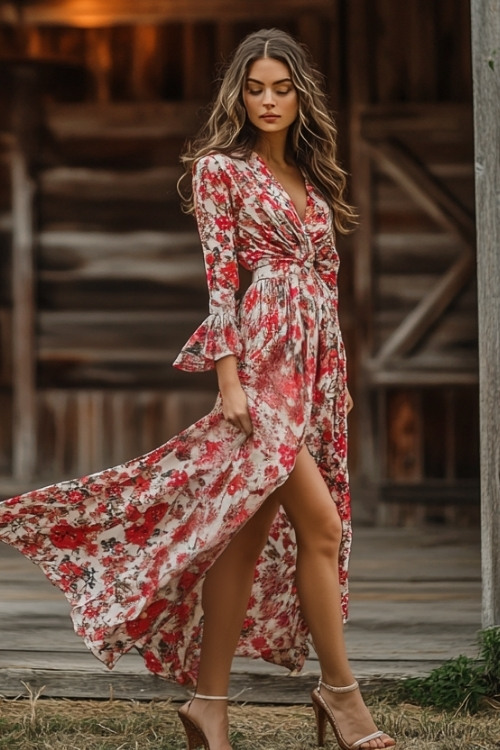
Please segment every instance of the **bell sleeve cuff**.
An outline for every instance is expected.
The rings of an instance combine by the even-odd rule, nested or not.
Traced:
[[[192,372],[199,372],[213,369],[217,360],[229,355],[234,355],[239,358],[242,352],[242,345],[235,318],[227,313],[220,314],[210,314],[196,330],[184,346],[172,365],[181,370]]]

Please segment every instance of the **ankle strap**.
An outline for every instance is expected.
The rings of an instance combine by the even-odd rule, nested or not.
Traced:
[[[346,693],[351,692],[356,690],[359,686],[358,682],[356,681],[350,685],[346,686],[338,687],[332,686],[324,682],[319,678],[318,686],[318,690],[323,686],[324,688],[333,693]]]
[[[192,699],[215,700],[228,700],[228,696],[217,696],[207,695],[196,693],[192,694]]]

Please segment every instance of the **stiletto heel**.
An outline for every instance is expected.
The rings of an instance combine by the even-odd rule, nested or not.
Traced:
[[[326,714],[323,708],[314,701],[313,702],[313,708],[315,713],[317,729],[318,747],[322,747],[324,744],[325,722],[326,718]]]
[[[194,722],[178,710],[179,717],[184,727],[186,734],[188,745],[188,750],[193,750],[203,745],[204,750],[210,750],[210,748],[207,739],[199,726]]]
[[[188,744],[187,750],[195,750],[196,748],[203,747],[203,750],[211,750],[210,745],[203,730],[196,721],[195,721],[179,709],[178,714],[185,730]],[[228,700],[227,696],[209,696],[196,693],[192,696],[191,701],[195,699],[210,700]]]
[[[316,717],[318,741],[318,747],[324,746],[325,725],[327,719],[334,733],[339,746],[343,750],[358,750],[365,743],[383,736],[384,732],[379,730],[350,744],[345,740],[332,710],[320,694],[320,689],[322,686],[329,691],[335,693],[347,693],[359,689],[358,681],[344,687],[335,687],[327,684],[319,679],[318,686],[312,691],[311,696]],[[392,745],[388,747],[393,747],[396,745]]]

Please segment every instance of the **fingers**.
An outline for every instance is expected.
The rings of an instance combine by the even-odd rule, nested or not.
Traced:
[[[244,413],[230,417],[226,417],[227,421],[234,426],[243,432],[248,436],[252,434],[253,430],[253,426],[249,412]]]
[[[222,409],[224,418],[231,424],[249,436],[253,430],[252,422],[248,407],[248,402],[247,397],[239,382],[236,384],[232,382],[231,387],[226,387],[222,393]]]
[[[240,427],[247,436],[251,435],[253,431],[253,427],[250,415],[247,410],[247,413],[241,417],[239,421]]]
[[[353,408],[354,406],[354,403],[350,393],[348,389],[347,388],[346,399],[346,405],[347,413],[348,415]]]

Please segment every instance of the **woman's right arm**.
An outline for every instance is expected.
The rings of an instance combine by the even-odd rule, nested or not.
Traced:
[[[209,315],[189,340],[174,364],[181,369],[196,371],[216,369],[225,418],[248,435],[253,431],[246,396],[238,377],[237,361],[242,352],[242,345],[237,318],[236,294],[239,284],[238,264],[236,250],[236,229],[237,223],[233,208],[233,186],[230,173],[220,156],[214,155],[201,158],[194,169],[193,184],[196,217],[204,255],[209,296]]]
[[[248,437],[252,432],[253,428],[249,411],[247,398],[238,376],[236,355],[229,355],[215,361],[215,365],[220,393],[222,398],[223,414],[226,420],[244,432]]]

